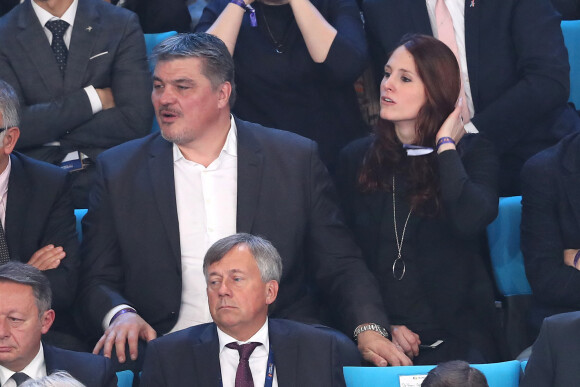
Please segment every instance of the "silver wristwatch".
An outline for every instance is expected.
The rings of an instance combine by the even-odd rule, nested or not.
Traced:
[[[353,336],[355,340],[357,340],[360,333],[367,331],[374,331],[378,333],[384,337],[388,339],[390,338],[390,335],[388,331],[384,328],[377,324],[373,323],[368,323],[370,324],[366,324],[358,326],[354,331]]]

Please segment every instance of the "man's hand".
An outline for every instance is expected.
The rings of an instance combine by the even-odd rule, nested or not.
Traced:
[[[57,268],[59,265],[61,260],[66,256],[66,253],[61,246],[57,247],[51,244],[49,244],[35,252],[27,263],[32,266],[33,266],[42,271],[44,271]]]
[[[116,318],[97,343],[93,351],[94,354],[98,354],[102,348],[104,356],[110,358],[114,345],[116,348],[116,353],[119,363],[124,363],[126,359],[125,356],[125,348],[127,341],[129,345],[130,356],[132,360],[136,360],[138,356],[138,340],[141,339],[149,342],[157,337],[155,330],[136,313],[124,313]]]
[[[103,111],[104,110],[116,107],[115,106],[115,103],[111,88],[105,88],[103,89],[95,89],[101,101]]]
[[[403,325],[391,325],[392,341],[396,346],[401,348],[406,355],[411,359],[412,359],[419,354],[419,346],[421,342],[418,334],[415,333]]]
[[[366,331],[358,334],[358,348],[364,359],[378,366],[401,366],[412,365],[412,361],[389,340],[374,331]]]

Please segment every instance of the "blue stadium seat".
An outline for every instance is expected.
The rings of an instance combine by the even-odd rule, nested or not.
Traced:
[[[347,387],[395,387],[400,386],[400,381],[399,376],[404,375],[426,375],[434,366],[404,366],[402,367],[344,367],[343,370]],[[490,387],[516,387],[519,385],[520,369],[521,366],[519,361],[514,360],[500,363],[480,364],[474,364],[473,367],[478,369],[485,375]]]
[[[499,210],[498,217],[487,227],[488,240],[493,269],[497,285],[500,291],[504,296],[521,295],[526,295],[533,294],[525,273],[523,257],[520,247],[521,200],[521,196],[515,196],[500,198],[499,203]]]
[[[117,387],[132,387],[134,376],[133,372],[129,370],[124,370],[126,371],[121,371],[116,373],[118,381]]]
[[[561,22],[561,26],[564,37],[565,44],[568,51],[570,67],[570,102],[573,102],[578,110],[580,110],[580,20],[567,20]]]
[[[83,241],[82,240],[82,219],[86,214],[88,210],[86,209],[75,209],[74,211],[76,219],[76,228],[78,236],[79,242]]]

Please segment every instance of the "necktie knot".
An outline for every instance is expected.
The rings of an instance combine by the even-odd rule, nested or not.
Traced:
[[[235,342],[233,342],[228,344],[227,343],[226,347],[237,350],[239,352],[240,360],[241,361],[248,361],[251,355],[256,347],[262,345],[261,343],[257,342],[252,342],[245,344],[241,345]]]
[[[48,21],[46,24],[46,28],[53,34],[53,38],[56,37],[63,37],[66,30],[68,29],[69,25],[70,24],[63,20],[51,20],[53,21]]]
[[[30,379],[30,378],[27,374],[19,372],[15,373],[14,373],[11,378],[15,381],[17,386],[19,386],[26,381]]]

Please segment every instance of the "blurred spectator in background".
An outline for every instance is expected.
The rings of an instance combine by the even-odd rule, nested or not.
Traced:
[[[363,122],[354,88],[354,82],[362,74],[367,58],[367,48],[360,12],[355,0],[267,0],[230,2],[230,0],[218,0],[208,3],[195,30],[211,33],[224,41],[234,59],[236,71],[237,98],[233,111],[239,118],[271,127],[294,132],[316,141],[319,146],[322,160],[332,172],[338,153],[348,142],[367,133],[367,128]]]

